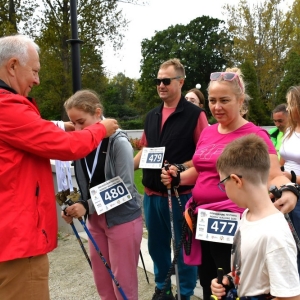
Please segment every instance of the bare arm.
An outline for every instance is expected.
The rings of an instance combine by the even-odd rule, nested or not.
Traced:
[[[277,297],[273,299],[275,300],[300,300],[300,295],[292,297]]]
[[[281,173],[280,166],[277,155],[273,154],[270,154],[270,161],[271,165],[270,167],[269,182],[269,186],[271,185],[275,185],[279,188],[281,187],[280,186],[291,182],[290,181],[282,172]],[[282,195],[283,196],[274,203],[274,204],[277,209],[284,213],[287,213],[294,209],[295,206],[297,202],[297,198],[293,193],[289,191],[285,191]]]
[[[139,169],[139,165],[142,153],[142,149],[135,155],[134,160],[134,170],[135,170]]]
[[[193,162],[194,161],[190,160],[183,163],[183,164],[186,168],[190,168],[194,167]]]

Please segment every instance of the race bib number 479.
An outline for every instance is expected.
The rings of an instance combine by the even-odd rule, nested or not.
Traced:
[[[114,178],[96,186],[90,189],[90,195],[97,213],[99,215],[133,198],[132,197],[122,179],[118,176]]]
[[[139,168],[150,169],[159,169],[162,167],[165,150],[165,147],[161,147],[151,148],[144,147],[142,151],[142,153],[140,161]]]
[[[232,244],[234,235],[238,227],[240,218],[240,214],[236,213],[228,212],[221,212],[209,210],[199,209],[198,212],[196,234],[196,239],[224,243]]]

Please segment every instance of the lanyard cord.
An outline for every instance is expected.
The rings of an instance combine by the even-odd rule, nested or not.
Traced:
[[[90,180],[89,183],[91,183],[92,178],[95,171],[98,160],[99,153],[101,145],[102,142],[101,141],[97,148],[93,163],[92,167],[92,171],[90,171],[90,170],[87,163],[86,158],[85,156],[84,160],[86,165],[87,172]]]

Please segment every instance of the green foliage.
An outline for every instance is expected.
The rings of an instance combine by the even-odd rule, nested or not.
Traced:
[[[134,173],[134,182],[136,186],[139,193],[139,194],[143,195],[144,193],[144,187],[142,183],[142,169],[137,169]],[[134,153],[135,156],[137,154],[139,150],[135,150]]]
[[[179,24],[158,32],[150,39],[142,40],[142,50],[141,77],[139,81],[133,80],[120,73],[112,79],[107,78],[103,67],[102,48],[106,41],[110,41],[115,49],[120,49],[124,33],[128,23],[118,5],[119,2],[143,5],[145,1],[137,0],[77,0],[78,36],[83,42],[80,46],[82,88],[94,89],[100,95],[104,105],[106,117],[116,117],[124,129],[141,128],[145,114],[155,106],[161,103],[153,81],[162,62],[175,57],[180,59],[186,70],[186,79],[183,88],[183,94],[200,82],[203,94],[207,97],[207,87],[210,72],[234,66],[241,66],[245,79],[248,84],[247,90],[252,99],[250,103],[249,120],[260,125],[269,125],[270,111],[278,104],[284,102],[287,89],[291,86],[299,84],[298,76],[300,67],[300,0],[294,0],[290,9],[282,10],[285,0],[266,0],[256,3],[250,0],[240,0],[236,6],[224,4],[224,20],[227,16],[226,22],[206,16],[198,17],[186,25]],[[41,48],[40,86],[34,88],[31,94],[37,100],[43,117],[49,119],[67,119],[63,106],[64,101],[73,94],[72,79],[71,46],[67,41],[71,39],[70,8],[70,0],[41,0],[40,9],[36,0],[0,0],[0,36],[17,33],[26,34],[34,38]],[[215,122],[210,118],[210,123]]]
[[[142,169],[139,169],[135,171],[134,176],[134,182],[139,193],[139,194],[143,195],[144,193],[144,187],[142,183]]]
[[[231,56],[233,65],[240,65],[247,61],[253,63],[256,75],[260,101],[264,101],[266,111],[274,106],[275,98],[275,92],[280,82],[283,75],[283,66],[285,62],[286,56],[291,45],[291,41],[290,36],[293,31],[294,24],[291,23],[289,15],[284,13],[282,9],[283,0],[266,0],[261,3],[253,3],[252,1],[240,0],[237,6],[226,4],[223,9],[228,18],[227,23],[229,31],[234,38],[234,44]]]
[[[241,66],[241,69],[244,75],[244,78],[247,85],[246,88],[246,93],[252,98],[249,102],[249,107],[248,120],[252,122],[257,125],[270,125],[270,120],[269,113],[266,113],[267,109],[265,104],[260,97],[257,82],[258,82],[257,77],[253,63],[249,61],[245,61]]]
[[[217,123],[217,120],[212,116],[208,118],[208,123],[211,125]]]
[[[195,83],[201,83],[203,94],[206,94],[206,90],[209,80],[209,76],[212,71],[219,70],[223,68],[227,62],[226,51],[229,51],[232,43],[224,27],[223,21],[205,16],[194,19],[188,25],[179,25],[171,26],[167,29],[156,33],[152,40],[144,39],[142,43],[142,58],[140,85],[143,96],[144,107],[147,111],[161,102],[157,94],[156,89],[153,83],[153,79],[156,78],[160,64],[171,58],[176,58],[180,59],[186,70],[186,78],[184,88],[186,90],[195,87]]]
[[[63,107],[63,102],[73,94],[72,79],[71,48],[67,41],[71,39],[70,10],[70,5],[69,0],[42,0],[44,5],[43,13],[40,15],[41,23],[41,31],[36,40],[41,48],[41,62],[42,68],[40,74],[41,83],[40,87],[34,90],[32,94],[37,100],[41,109],[42,116],[49,119],[54,117],[64,120],[68,120]],[[122,44],[123,32],[127,25],[127,21],[118,7],[118,0],[105,1],[101,0],[88,0],[86,1],[78,1],[77,9],[78,25],[78,38],[84,42],[81,46],[81,75],[82,83],[81,88],[89,88],[94,90],[100,94],[106,94],[111,95],[115,105],[112,103],[106,107],[111,116],[122,117],[122,111],[131,118],[135,113],[132,109],[119,104],[123,99],[124,94],[117,95],[118,91],[109,88],[104,73],[101,48],[107,40],[112,42],[114,49],[120,48]],[[124,1],[135,4],[138,1],[133,0]],[[104,90],[108,87],[108,92]]]
[[[289,56],[284,69],[284,76],[279,86],[278,87],[276,95],[276,105],[286,102],[286,95],[287,91],[291,86],[295,86],[300,85],[300,79],[297,74],[300,74],[300,54],[298,54],[294,52],[291,52]]]
[[[105,89],[101,95],[102,102],[105,110],[105,116],[115,118],[119,120],[122,128],[127,129],[137,129],[131,127],[135,125],[141,124],[141,117],[133,104],[135,100],[135,95],[136,85],[138,84],[136,80],[127,77],[122,73],[120,73],[108,81]]]
[[[38,20],[33,16],[34,12],[38,5],[35,1],[25,0],[21,1],[11,0],[0,0],[0,36],[15,34],[23,31],[28,34],[32,33],[28,28],[34,23]]]
[[[122,120],[118,123],[120,123],[120,127],[123,129],[133,130],[138,129],[143,129],[144,127],[144,120],[142,119],[135,119],[131,120]]]

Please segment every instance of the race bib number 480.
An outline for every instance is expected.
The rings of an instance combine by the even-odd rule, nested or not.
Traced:
[[[128,200],[133,199],[122,179],[118,176],[114,178],[96,186],[90,189],[91,199],[93,203],[97,213],[99,215],[120,205]]]
[[[240,218],[240,214],[236,213],[228,212],[221,212],[209,210],[199,209],[198,212],[196,234],[196,239],[224,243],[233,244],[233,238],[238,227]]]

